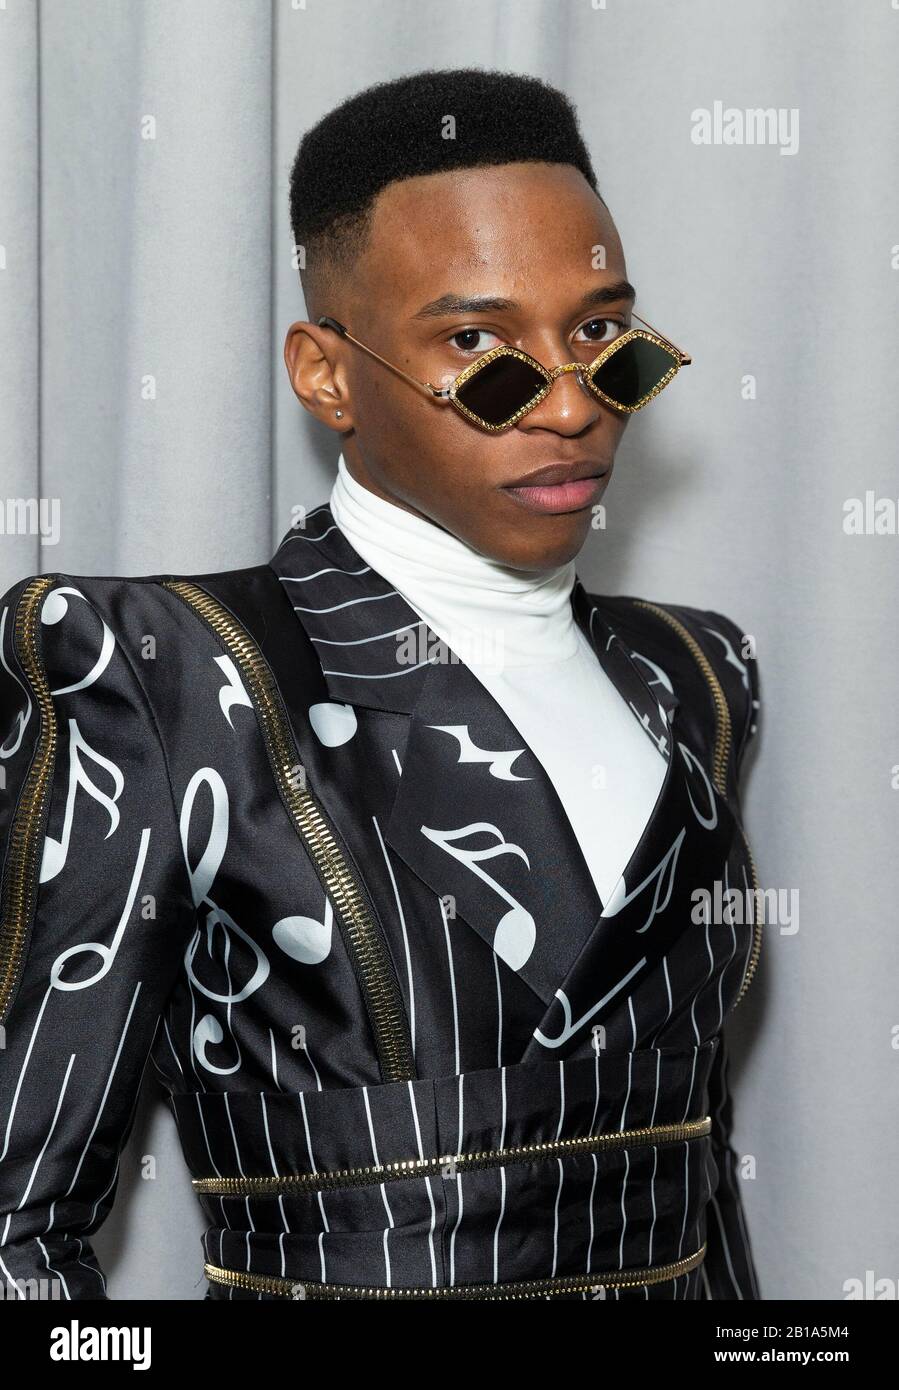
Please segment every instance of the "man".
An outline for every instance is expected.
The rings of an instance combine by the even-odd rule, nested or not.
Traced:
[[[332,497],[289,530],[269,564],[205,576],[31,576],[4,596],[2,706],[6,768],[0,1006],[7,1041],[0,1070],[0,1254],[8,1280],[59,1279],[65,1298],[105,1297],[106,1285],[88,1239],[109,1210],[147,1056],[169,1091],[184,1153],[206,1216],[207,1298],[758,1298],[737,1180],[722,1024],[754,978],[761,939],[756,913],[739,910],[755,874],[741,824],[737,775],[754,723],[758,679],[736,623],[715,612],[588,594],[574,572],[626,424],[690,358],[636,315],[620,242],[566,98],[532,78],[465,70],[422,74],[367,90],[335,109],[304,137],[292,173],[290,202],[309,319],[289,328],[284,358],[302,405],[342,438]]]

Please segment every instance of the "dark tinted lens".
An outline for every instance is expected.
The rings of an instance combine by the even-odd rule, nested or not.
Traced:
[[[498,425],[507,420],[531,400],[547,384],[543,376],[527,363],[511,355],[504,355],[493,359],[472,376],[456,393],[456,399],[470,411],[488,424]]]
[[[594,373],[592,379],[599,388],[620,405],[632,407],[655,388],[674,364],[672,354],[645,338],[635,338],[630,340],[608,358]]]

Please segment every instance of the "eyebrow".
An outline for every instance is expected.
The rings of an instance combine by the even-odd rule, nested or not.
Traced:
[[[464,296],[448,293],[425,304],[413,315],[413,319],[426,319],[485,312],[515,312],[523,308],[519,301],[497,296]],[[585,294],[577,307],[578,311],[603,306],[623,299],[634,301],[637,293],[628,280],[622,280],[610,285],[594,287]]]

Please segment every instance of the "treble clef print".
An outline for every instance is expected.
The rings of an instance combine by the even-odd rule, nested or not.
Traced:
[[[226,990],[210,988],[197,973],[197,958],[204,929],[198,926],[185,952],[185,966],[190,983],[205,997],[226,1007],[229,1024],[231,1007],[245,1000],[263,984],[270,972],[269,960],[256,942],[210,895],[227,846],[229,819],[229,802],[227,788],[221,775],[213,767],[201,767],[193,774],[186,789],[179,820],[180,837],[194,905],[198,910],[205,904],[208,909],[205,916],[206,961],[216,962],[215,933],[220,930],[223,940],[221,963],[225,970]],[[218,1074],[230,1074],[240,1067],[240,1049],[233,1067],[215,1066],[205,1055],[207,1044],[222,1042],[224,1034],[219,1020],[214,1014],[205,1014],[193,1029],[192,1040],[193,1055],[203,1067]],[[212,799],[212,814],[206,843],[195,865],[191,865],[189,848],[191,821],[197,794],[201,787],[207,787]],[[255,967],[242,986],[233,988],[230,974],[232,937],[237,937],[248,947],[255,959]]]

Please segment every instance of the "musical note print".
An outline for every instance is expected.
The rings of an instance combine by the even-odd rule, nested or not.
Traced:
[[[512,763],[527,750],[496,751],[479,748],[471,738],[468,725],[426,726],[447,733],[456,738],[459,744],[458,763],[490,763],[489,771],[492,776],[500,780],[517,781],[529,781],[534,779],[515,774],[511,771]]]
[[[497,924],[493,947],[499,957],[513,970],[520,970],[531,956],[536,940],[536,924],[532,915],[496,880],[479,867],[480,861],[507,854],[516,854],[530,867],[530,861],[522,847],[507,842],[496,826],[481,822],[471,824],[454,831],[441,831],[421,825],[422,833],[487,883],[505,901],[510,904],[510,909]],[[485,849],[469,850],[454,847],[454,842],[466,836],[481,832],[495,836],[498,843]]]
[[[329,748],[341,746],[351,740],[357,732],[358,724],[356,713],[352,706],[335,702],[319,702],[309,707],[309,718],[312,729],[321,744]]]
[[[745,663],[736,655],[732,644],[726,635],[714,627],[705,626],[704,629],[719,640],[724,647],[726,663],[734,668],[739,672],[744,690],[749,691],[750,687],[749,677]]]
[[[61,991],[78,991],[88,988],[104,978],[111,968],[129,920],[146,859],[151,831],[148,826],[142,830],[136,859],[125,903],[110,946],[97,941],[82,943],[68,948],[56,958],[51,968],[50,977],[51,987]],[[66,962],[84,953],[93,953],[100,957],[103,966],[89,977],[66,982],[61,977],[63,967]]]
[[[576,1021],[572,1020],[572,1007],[567,995],[562,989],[557,990],[555,996],[561,1004],[563,1015],[563,1024],[560,1033],[554,1037],[550,1037],[537,1028],[533,1035],[541,1045],[552,1049],[561,1047],[601,1009],[608,1001],[621,992],[646,965],[646,958],[641,958],[627,973]]]
[[[709,815],[704,815],[696,805],[690,787],[690,782],[692,778],[687,781],[687,793],[691,806],[698,821],[705,828],[710,830],[715,828],[718,823],[718,814],[714,791],[704,767],[694,753],[682,742],[678,741],[679,748],[689,771],[698,773],[702,779],[709,806]]]
[[[671,897],[677,862],[687,829],[682,828],[662,858],[637,886],[628,892],[624,875],[619,879],[601,915],[603,919],[614,917],[652,885],[653,893],[645,919],[640,926],[634,928],[635,934],[643,934],[658,915],[666,909]]]
[[[107,623],[97,615],[102,627],[102,640],[100,653],[94,665],[83,678],[68,685],[56,688],[50,692],[54,696],[73,693],[87,688],[96,682],[108,666],[115,648],[115,637]],[[77,588],[70,586],[61,586],[48,592],[41,609],[41,622],[45,625],[56,625],[68,614],[68,602],[65,596],[70,595],[76,596],[92,607],[84,594]]]
[[[18,727],[18,734],[13,743],[5,741],[0,745],[0,758],[10,758],[19,750],[32,711],[33,705],[27,689],[23,684],[19,676],[9,667],[4,654],[6,622],[9,609],[6,605],[0,615],[0,664],[22,690],[25,696],[26,704],[24,709],[19,711],[16,716],[16,723]]]
[[[94,749],[82,735],[74,718],[69,718],[69,777],[62,837],[58,840],[48,834],[45,838],[39,882],[44,883],[55,877],[65,865],[71,836],[77,787],[81,787],[108,812],[110,825],[104,839],[108,839],[119,826],[119,811],[116,803],[124,788],[124,777],[118,765]],[[106,770],[112,779],[114,790],[110,797],[89,776],[82,761],[82,755]]]
[[[252,702],[234,663],[230,656],[223,654],[214,658],[215,663],[220,667],[226,677],[227,683],[220,688],[218,697],[221,710],[228,723],[234,728],[229,709],[234,705],[242,705],[252,709]]]
[[[323,922],[308,916],[299,915],[286,917],[276,922],[272,929],[273,938],[282,951],[292,959],[304,964],[319,964],[327,958],[331,950],[333,919],[333,909],[330,899],[326,896]]]

